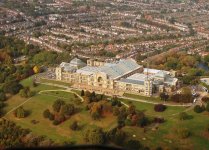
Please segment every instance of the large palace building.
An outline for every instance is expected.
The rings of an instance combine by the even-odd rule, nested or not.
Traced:
[[[125,93],[130,93],[142,95],[147,96],[152,96],[153,93],[158,91],[161,92],[165,91],[170,92],[176,88],[178,83],[178,79],[173,76],[170,72],[166,71],[144,68],[140,65],[138,65],[136,61],[132,59],[125,59],[109,63],[97,61],[91,59],[87,60],[87,64],[83,62],[80,59],[76,58],[68,63],[64,62],[59,65],[56,69],[56,80],[59,80],[67,82],[72,83],[74,87],[86,90],[99,92],[104,94],[119,95]]]

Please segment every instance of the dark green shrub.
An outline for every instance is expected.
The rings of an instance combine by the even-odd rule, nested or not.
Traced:
[[[198,113],[202,113],[205,109],[203,106],[197,105],[194,107],[194,112]]]

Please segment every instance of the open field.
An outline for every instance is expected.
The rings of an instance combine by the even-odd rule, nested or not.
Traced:
[[[41,78],[40,81],[40,82],[47,83],[56,84],[70,87],[71,85],[72,84],[60,81],[53,80],[45,79]]]
[[[160,101],[160,98],[158,97],[149,97],[138,95],[131,94],[127,93],[123,93],[125,94],[122,96],[127,97],[140,99],[147,100],[151,101],[156,102]]]
[[[5,118],[12,120],[19,125],[24,128],[28,128],[36,135],[44,135],[57,142],[61,143],[67,141],[79,141],[79,143],[83,143],[83,136],[82,132],[87,128],[97,126],[104,128],[104,130],[108,130],[116,126],[116,118],[111,115],[104,118],[100,121],[93,121],[88,111],[86,111],[84,105],[79,101],[82,101],[78,98],[75,99],[74,94],[62,91],[52,92],[54,91],[46,91],[41,94],[37,94],[25,103],[23,104],[23,108],[30,114],[26,118],[20,119],[15,118],[12,112],[6,115]],[[72,117],[58,126],[54,126],[50,120],[43,118],[43,111],[48,108],[50,110],[52,105],[59,97],[67,103],[71,103],[75,105],[80,111],[72,116]],[[7,104],[4,111],[7,112],[13,108],[26,101],[28,99],[23,98],[18,95],[11,98],[6,102]],[[27,79],[21,82],[25,86],[30,86],[32,90],[38,91],[45,90],[56,90],[54,89],[60,90],[60,88],[49,86],[43,85],[41,84],[36,87],[31,87],[33,80]],[[79,125],[83,128],[78,131],[72,131],[69,126],[75,120],[79,122]],[[32,120],[38,121],[38,123],[33,125]],[[75,101],[77,99],[79,103]]]
[[[32,78],[25,79],[21,83],[25,86],[29,86],[32,90],[37,92],[37,94],[29,100],[23,104],[24,109],[30,113],[25,119],[19,119],[15,118],[12,112],[6,115],[5,117],[15,122],[19,125],[24,128],[28,128],[36,135],[44,135],[57,142],[61,143],[67,141],[75,141],[79,144],[84,143],[83,138],[83,132],[86,128],[91,127],[97,126],[102,127],[105,131],[109,130],[117,125],[117,120],[115,116],[109,115],[104,118],[100,121],[94,121],[89,114],[89,112],[85,110],[84,104],[80,102],[79,97],[75,98],[75,94],[59,90],[63,90],[62,88],[56,87],[40,84],[36,87],[32,87]],[[167,106],[167,109],[163,112],[155,112],[153,104],[144,103],[135,101],[131,102],[129,100],[121,99],[120,100],[127,104],[134,104],[138,110],[143,111],[148,118],[159,117],[163,117],[166,121],[162,124],[152,124],[144,128],[136,127],[124,127],[123,130],[127,132],[128,139],[135,139],[140,140],[142,144],[146,145],[154,149],[158,145],[165,148],[171,149],[177,147],[193,149],[197,149],[204,150],[209,149],[209,135],[205,133],[205,128],[209,121],[209,113],[205,112],[200,114],[194,113],[192,109],[190,110],[185,107],[181,107]],[[63,99],[67,103],[71,103],[75,105],[80,111],[72,116],[72,117],[58,126],[54,126],[50,120],[43,118],[43,112],[46,108],[50,109],[54,101],[59,98]],[[26,101],[27,99],[23,98],[18,95],[15,95],[9,99],[6,103],[5,112],[7,112]],[[176,129],[183,127],[188,128],[191,133],[190,137],[186,139],[182,139],[177,136]],[[78,121],[80,126],[81,126],[81,130],[77,131],[73,131],[68,127],[74,120]],[[180,121],[178,117],[178,113],[186,111],[190,117],[190,119],[184,121]],[[33,125],[32,120],[38,121],[38,123]],[[80,91],[72,90],[74,92],[80,94]],[[46,91],[48,90],[56,90],[58,91]],[[40,91],[44,91],[39,94]],[[133,137],[134,134],[137,137]]]
[[[109,129],[110,126],[115,124],[115,118],[113,117],[106,117],[102,122],[100,121],[93,121],[90,116],[88,112],[83,109],[82,105],[81,103],[78,107],[74,102],[69,100],[73,97],[72,93],[70,98],[68,99],[62,99],[67,103],[74,103],[76,107],[80,108],[81,110],[82,111],[72,116],[71,118],[60,125],[56,126],[52,125],[52,121],[51,123],[48,119],[43,118],[43,112],[46,108],[51,109],[51,106],[56,99],[58,99],[53,96],[45,95],[38,95],[34,97],[29,101],[23,105],[24,109],[29,112],[29,116],[23,119],[16,119],[12,113],[9,114],[5,117],[11,120],[12,120],[22,127],[31,129],[34,134],[39,135],[45,135],[53,140],[57,142],[62,142],[70,140],[81,141],[82,141],[82,132],[86,127],[91,126],[97,125],[98,126]],[[85,127],[80,131],[74,131],[70,130],[69,126],[72,121],[75,121],[73,120],[79,121],[80,125]],[[33,120],[35,120],[39,122],[40,123],[34,124],[31,123],[32,119]]]
[[[152,104],[145,103],[132,101],[130,102],[129,100],[121,99],[119,99],[123,102],[127,104],[133,104],[138,110],[142,111],[147,115],[153,117],[171,117],[187,109],[185,108],[187,107],[179,107],[167,106],[166,110],[163,112],[155,112],[154,109],[154,105]]]
[[[35,90],[33,91],[38,92],[44,90],[49,90],[60,89],[64,89],[59,87],[54,86],[50,86],[42,84],[38,85],[37,87],[33,87],[33,83],[32,85],[33,81],[33,77],[30,77],[26,79],[22,81],[21,80],[21,84],[26,87],[27,86],[31,88],[31,90]]]
[[[187,113],[190,117],[190,119],[182,121],[180,121],[177,114],[183,111],[186,111],[186,108],[180,107],[167,107],[167,109],[163,112],[155,112],[154,109],[154,105],[152,104],[147,104],[139,102],[132,102],[132,104],[134,104],[138,110],[140,110],[144,111],[144,113],[150,117],[164,117],[165,121],[163,124],[158,125],[157,124],[157,129],[154,129],[156,126],[150,126],[146,127],[146,134],[143,128],[135,127],[126,127],[122,130],[128,131],[129,137],[133,138],[133,139],[138,139],[144,144],[148,146],[155,147],[157,146],[155,145],[159,145],[162,147],[170,149],[175,147],[179,147],[187,149],[187,148],[194,149],[199,149],[204,150],[209,149],[209,134],[206,134],[205,129],[206,127],[209,123],[209,112],[205,112],[200,114],[195,113],[192,108],[192,110],[187,111]],[[176,129],[182,128],[183,127],[188,128],[191,133],[191,136],[187,139],[183,139],[179,138],[177,132],[176,134]],[[129,103],[127,100],[121,100],[124,102]],[[134,138],[132,136],[132,135],[136,135],[136,137]]]
[[[205,128],[209,121],[209,117],[208,113],[198,114],[196,114],[191,111],[187,114],[192,115],[193,119],[183,121],[179,121],[177,116],[176,116],[172,118],[168,118],[165,123],[159,125],[157,129],[153,129],[153,131],[151,127],[147,129],[146,133],[144,133],[144,129],[136,127],[125,127],[124,130],[128,132],[130,137],[134,134],[137,135],[135,139],[139,139],[144,144],[148,146],[154,147],[158,147],[155,145],[160,145],[160,146],[165,148],[172,149],[170,148],[180,147],[183,149],[195,149],[193,150],[199,149],[204,150],[209,149],[209,138],[208,134],[205,133]],[[175,129],[181,128],[184,127],[188,128],[191,133],[190,137],[186,139],[181,139],[177,134]]]

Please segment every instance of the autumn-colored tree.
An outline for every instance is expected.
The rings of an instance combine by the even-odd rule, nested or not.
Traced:
[[[97,127],[98,128],[89,128],[84,131],[84,140],[89,143],[92,144],[104,144],[105,140],[105,136],[103,130],[101,128]]]
[[[14,111],[14,113],[15,117],[19,118],[23,118],[26,117],[26,113],[24,109],[22,108],[24,107],[20,107],[18,108]]]
[[[34,66],[33,69],[34,73],[36,74],[40,72],[40,68],[38,66]]]

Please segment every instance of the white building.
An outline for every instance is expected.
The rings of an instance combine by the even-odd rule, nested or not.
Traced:
[[[145,67],[143,70],[143,66],[138,65],[135,60],[131,59],[124,59],[116,62],[110,63],[101,62],[92,60],[88,60],[87,65],[80,60],[76,58],[69,63],[62,62],[56,69],[56,79],[75,84],[72,86],[79,88],[92,91],[95,91],[107,94],[117,95],[124,92],[138,94],[148,96],[152,96],[154,86],[161,91],[163,91],[167,88],[175,88],[178,80],[176,78],[172,78],[167,71],[155,70],[147,69],[151,72],[148,75]]]

